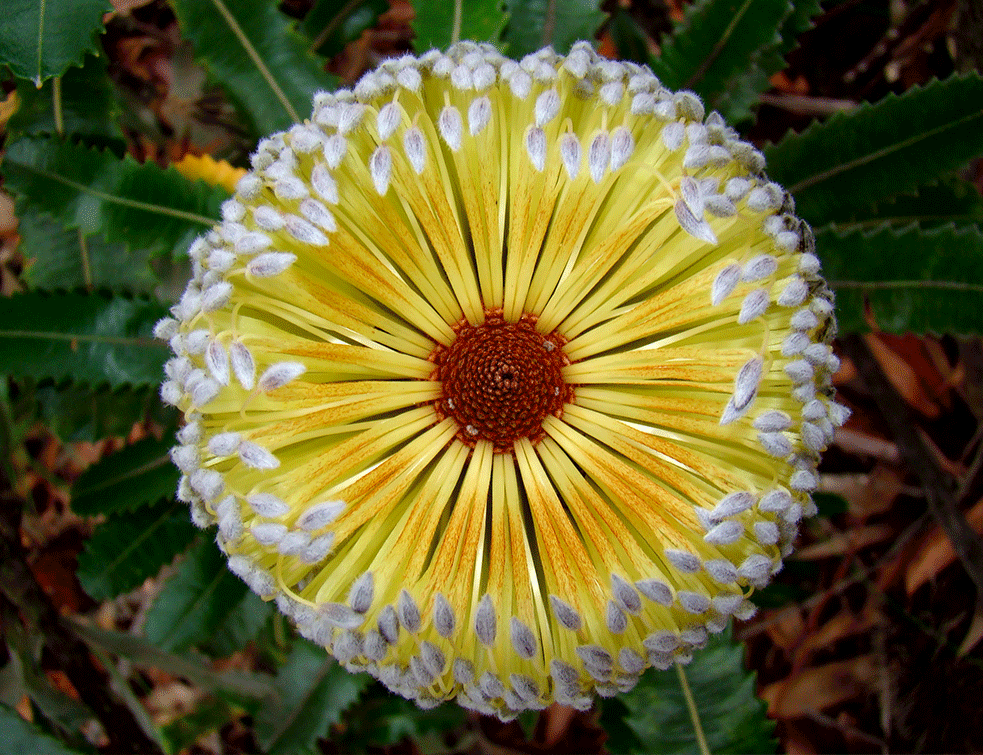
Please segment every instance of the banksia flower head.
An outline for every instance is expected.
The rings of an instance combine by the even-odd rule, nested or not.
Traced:
[[[174,349],[161,395],[186,415],[172,459],[183,472],[179,492],[201,527],[215,523],[230,569],[294,620],[301,634],[324,646],[347,668],[366,671],[424,707],[455,697],[465,707],[507,718],[556,701],[586,709],[594,697],[631,689],[644,669],[684,662],[732,617],[752,613],[747,597],[779,570],[817,483],[816,462],[846,413],[830,399],[832,307],[807,226],[794,216],[791,197],[763,176],[763,157],[688,92],[671,93],[645,67],[601,59],[584,43],[563,58],[548,48],[514,63],[487,46],[463,43],[448,51],[386,61],[350,91],[317,94],[312,119],[262,141],[218,226],[190,247],[195,277],[158,332]]]

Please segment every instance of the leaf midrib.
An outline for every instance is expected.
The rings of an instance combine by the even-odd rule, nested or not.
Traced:
[[[320,667],[313,684],[311,684],[298,705],[294,706],[287,716],[279,719],[284,725],[275,730],[275,736],[270,740],[270,744],[266,749],[271,752],[275,751],[276,747],[282,740],[295,722],[315,691],[327,676],[331,665],[332,661],[326,660]]]
[[[34,166],[21,163],[18,167],[25,172],[59,183],[81,193],[92,196],[104,202],[174,218],[210,227],[215,224],[215,220],[198,214],[164,206],[147,203],[96,190],[86,185],[72,180],[60,174],[47,170],[40,169]]]
[[[955,121],[950,121],[935,128],[912,136],[899,142],[888,145],[880,149],[820,172],[800,181],[789,187],[788,191],[794,196],[805,189],[849,171],[866,165],[896,152],[915,145],[924,140],[932,138],[948,130],[956,128],[975,119],[983,118],[983,111],[977,111],[966,115]]]
[[[961,291],[979,293],[983,293],[983,284],[977,284],[954,281],[914,280],[889,280],[867,281],[845,280],[828,280],[829,285],[835,289],[869,289],[878,290],[901,289],[922,289],[927,288],[941,290]]]
[[[168,464],[170,461],[168,454],[164,454],[157,458],[140,466],[81,490],[75,490],[74,495],[77,499],[87,495],[92,495],[100,491],[148,473]]]
[[[40,89],[42,80],[43,39],[44,31],[44,20],[46,12],[46,6],[47,0],[40,0],[38,23],[38,43],[37,66],[37,74],[34,81],[36,87]]]
[[[122,562],[157,530],[164,526],[165,523],[169,521],[178,507],[184,505],[176,503],[165,512],[141,532],[129,545],[119,552],[116,558],[108,562],[105,569],[97,572],[95,581],[102,581],[106,579],[107,575],[115,571]]]
[[[220,0],[210,0],[228,25],[263,78],[283,107],[293,122],[299,123],[302,119],[259,54],[255,47],[226,5]]]
[[[0,339],[7,338],[13,339],[17,338],[26,339],[96,343],[123,346],[137,346],[145,348],[154,348],[162,350],[166,348],[155,339],[146,337],[102,336],[98,335],[44,331],[14,330],[0,330]]]
[[[189,616],[193,615],[198,609],[215,591],[226,574],[226,570],[223,565],[216,573],[205,589],[200,592],[197,598],[180,613],[177,620],[173,623],[171,631],[158,639],[157,644],[165,648],[169,647],[169,643],[178,632]],[[228,605],[223,616],[228,616],[235,604]]]
[[[702,80],[715,61],[719,58],[734,32],[737,26],[751,5],[755,0],[745,0],[742,6],[734,16],[722,35],[697,69],[685,83],[683,88],[690,89],[698,82]]]

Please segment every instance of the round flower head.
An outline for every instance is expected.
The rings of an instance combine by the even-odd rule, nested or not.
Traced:
[[[263,140],[217,227],[191,246],[194,279],[157,333],[174,347],[162,395],[186,414],[173,459],[183,472],[179,492],[202,527],[214,523],[231,569],[351,670],[364,670],[424,707],[455,697],[461,705],[506,719],[555,701],[586,709],[594,697],[630,689],[644,670],[685,661],[733,616],[750,616],[749,594],[778,571],[817,482],[815,464],[846,412],[830,400],[832,297],[818,273],[811,232],[794,214],[791,198],[763,176],[763,157],[688,92],[669,93],[645,67],[603,60],[582,43],[564,58],[547,49],[514,63],[487,46],[464,43],[446,52],[386,61],[351,90],[318,94],[311,120]]]

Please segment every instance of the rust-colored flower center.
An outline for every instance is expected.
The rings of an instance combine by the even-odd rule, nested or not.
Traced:
[[[478,439],[491,441],[497,454],[512,452],[514,441],[528,437],[534,444],[543,437],[542,423],[547,415],[561,416],[563,405],[573,399],[573,390],[562,378],[562,367],[569,362],[561,348],[567,340],[558,333],[542,334],[535,329],[536,316],[525,314],[515,323],[505,322],[500,309],[486,311],[486,321],[477,327],[464,322],[455,327],[457,337],[449,347],[439,346],[430,357],[437,366],[432,378],[442,383],[442,395],[434,404],[439,418],[452,417],[459,425],[458,439],[472,447]]]

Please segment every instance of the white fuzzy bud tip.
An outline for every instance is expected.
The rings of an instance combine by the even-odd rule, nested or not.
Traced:
[[[306,372],[306,368],[303,364],[295,362],[281,362],[273,365],[266,369],[259,379],[257,386],[262,392],[268,392],[284,386],[291,382]]]
[[[297,526],[308,531],[313,531],[321,529],[333,523],[344,510],[346,506],[345,502],[338,500],[333,500],[312,505],[297,519]]]

